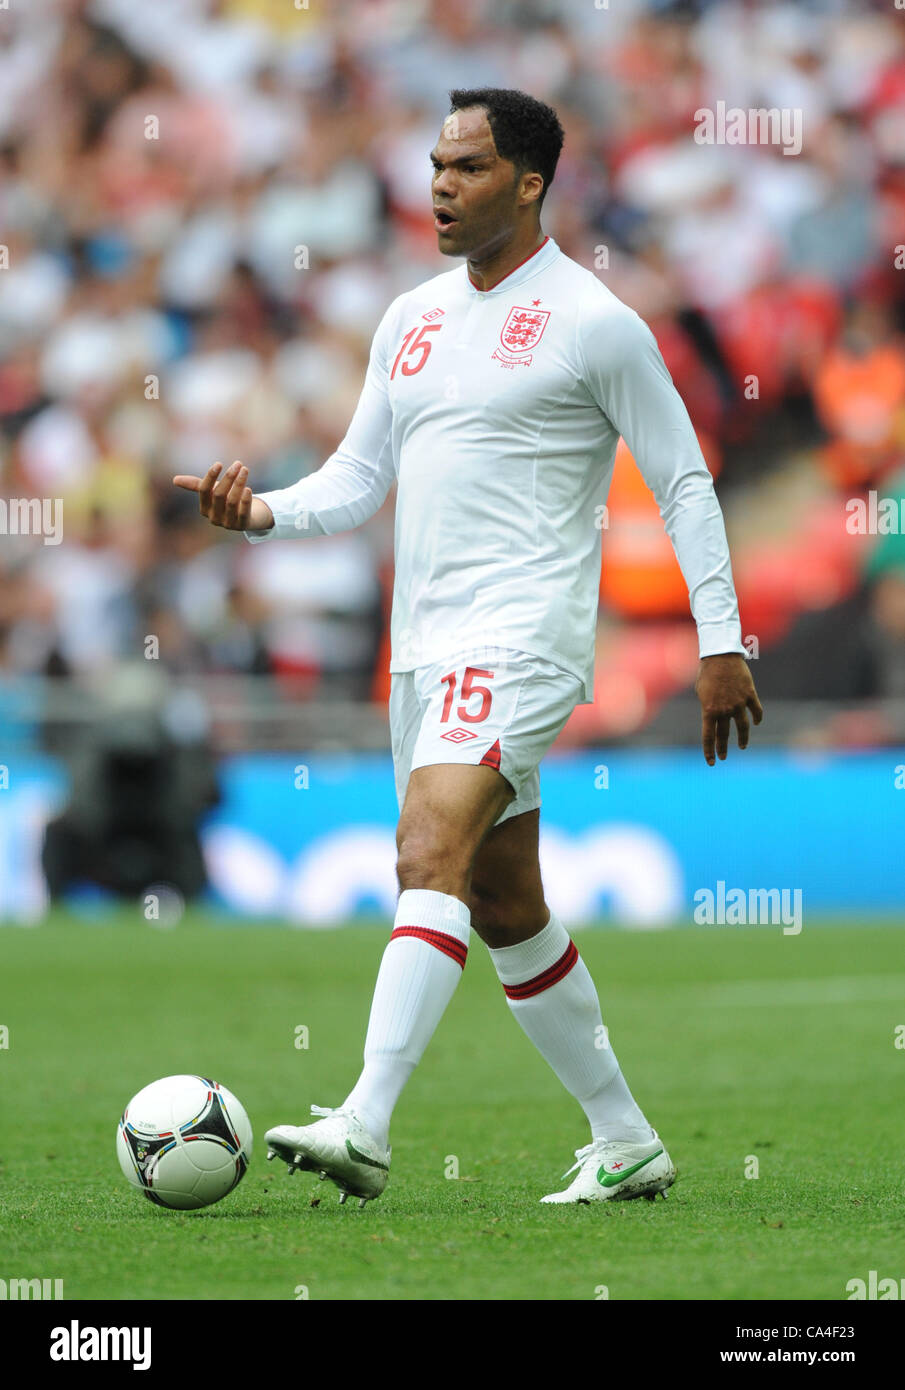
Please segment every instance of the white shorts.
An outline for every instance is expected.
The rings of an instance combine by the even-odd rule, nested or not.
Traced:
[[[500,772],[516,793],[495,824],[541,806],[539,764],[580,700],[582,683],[577,677],[546,660],[514,650],[484,646],[445,661],[391,676],[389,716],[397,796],[401,812],[410,774],[415,768],[436,764],[490,765]]]

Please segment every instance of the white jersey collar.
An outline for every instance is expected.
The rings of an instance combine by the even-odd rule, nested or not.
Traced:
[[[559,247],[551,236],[547,235],[543,243],[521,263],[515,267],[502,279],[489,289],[485,290],[480,289],[473,284],[469,275],[467,263],[464,268],[467,289],[474,297],[483,297],[500,293],[507,293],[534,276],[552,262],[559,253]]]

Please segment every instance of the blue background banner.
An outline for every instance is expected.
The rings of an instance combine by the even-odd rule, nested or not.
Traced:
[[[568,924],[608,919],[633,928],[693,922],[696,892],[718,889],[799,891],[807,917],[905,914],[905,748],[858,754],[731,751],[727,762],[708,769],[698,751],[624,751],[595,749],[548,757],[542,767],[542,862],[547,899]],[[220,764],[222,803],[205,821],[203,839],[215,906],[248,916],[286,918],[300,926],[327,927],[361,916],[392,915],[396,896],[394,831],[398,812],[389,755],[297,755],[236,756]],[[42,825],[65,797],[65,776],[50,759],[31,759],[14,767],[8,789],[0,793],[0,917],[34,921],[46,907],[39,865]]]

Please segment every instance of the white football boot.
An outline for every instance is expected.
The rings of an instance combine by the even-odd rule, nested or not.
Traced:
[[[380,1196],[387,1183],[391,1150],[378,1144],[354,1112],[311,1105],[311,1113],[323,1117],[304,1127],[278,1126],[266,1132],[267,1160],[278,1157],[287,1162],[290,1175],[299,1170],[319,1171],[321,1180],[330,1178],[340,1190],[340,1204],[345,1203],[349,1195],[358,1196],[360,1208],[369,1200]]]
[[[576,1175],[569,1187],[563,1191],[540,1198],[543,1203],[585,1203],[643,1197],[654,1200],[658,1192],[666,1198],[666,1190],[676,1179],[676,1169],[655,1131],[653,1140],[643,1144],[598,1139],[575,1152],[576,1162],[563,1176]]]

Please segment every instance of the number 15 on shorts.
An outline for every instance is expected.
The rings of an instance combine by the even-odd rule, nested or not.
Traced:
[[[492,701],[492,691],[489,686],[477,682],[494,679],[494,672],[483,668],[466,666],[459,691],[459,703],[455,714],[456,719],[464,723],[477,723],[485,721],[490,713]],[[439,722],[448,722],[456,696],[458,673],[454,671],[441,678],[441,684],[448,685]],[[479,697],[480,703],[476,710],[469,711],[468,703]]]

